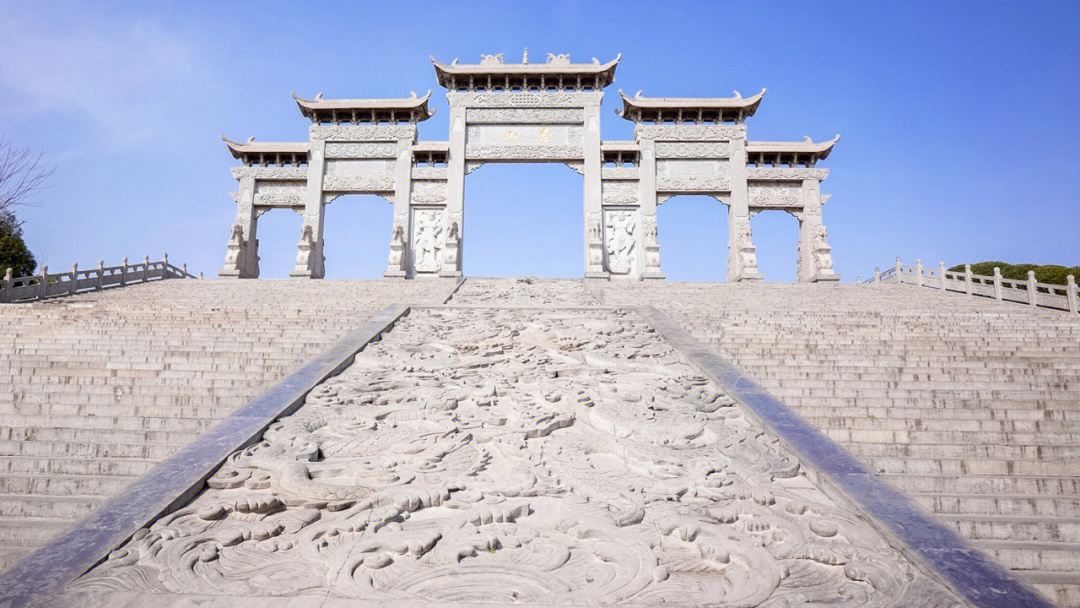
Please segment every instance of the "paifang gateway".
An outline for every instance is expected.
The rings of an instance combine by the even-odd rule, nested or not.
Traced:
[[[760,280],[749,218],[760,211],[777,210],[793,214],[800,223],[796,280],[803,282],[836,281],[821,208],[828,197],[819,191],[828,170],[815,165],[828,156],[839,137],[822,143],[748,141],[745,121],[756,113],[766,90],[750,97],[662,98],[620,95],[623,107],[617,115],[634,122],[634,141],[605,141],[600,135],[600,110],[604,88],[612,84],[620,56],[609,62],[572,63],[568,55],[548,55],[544,63],[529,63],[527,51],[521,63],[505,63],[501,55],[484,55],[479,64],[442,63],[432,58],[439,84],[448,90],[450,134],[447,141],[418,141],[418,124],[435,113],[427,105],[430,95],[391,99],[306,99],[293,95],[303,115],[311,120],[308,142],[225,142],[232,155],[244,163],[232,171],[240,186],[234,195],[238,215],[231,232],[222,277],[255,278],[259,276],[257,218],[269,209],[284,208],[300,211],[304,217],[293,278],[324,277],[323,240],[325,205],[344,194],[372,194],[384,197],[395,206],[386,277],[461,277],[464,234],[464,177],[487,162],[560,162],[583,175],[584,276],[590,278],[661,279],[656,206],[679,194],[707,195],[728,206],[728,281]]]

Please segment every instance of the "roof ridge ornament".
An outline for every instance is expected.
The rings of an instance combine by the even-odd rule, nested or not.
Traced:
[[[480,65],[484,66],[491,65],[500,65],[504,63],[503,58],[503,52],[498,54],[491,55],[487,54],[481,54],[481,58]]]
[[[524,47],[523,59],[522,63],[525,65],[529,64],[528,63],[528,51],[527,47]]]
[[[548,53],[546,63],[555,66],[567,66],[571,65],[570,56],[568,53],[555,55],[557,54]]]

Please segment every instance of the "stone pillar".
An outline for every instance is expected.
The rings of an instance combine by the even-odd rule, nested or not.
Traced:
[[[607,277],[608,275],[601,263],[601,269],[595,268],[595,254],[590,257],[590,250],[596,250],[596,244],[589,240],[594,238],[595,224],[599,223],[601,229],[599,234],[601,239],[600,243],[601,255],[603,247],[602,227],[604,222],[602,207],[602,155],[600,147],[600,103],[602,95],[597,98],[597,104],[584,106],[584,134],[583,148],[584,160],[583,199],[584,211],[583,218],[586,237],[584,254],[585,258],[585,277]]]
[[[237,217],[228,243],[225,264],[218,274],[222,278],[258,278],[260,272],[259,265],[257,231],[257,213],[254,205],[255,187],[255,179],[251,175],[240,178],[237,202]]]
[[[449,120],[450,124],[449,145],[447,163],[447,188],[446,211],[444,218],[443,235],[448,239],[453,222],[457,222],[456,246],[452,253],[445,247],[443,251],[443,263],[439,276],[458,277],[462,275],[464,228],[463,215],[466,133],[466,108],[462,106],[454,106],[452,93],[449,98],[451,103]],[[449,255],[453,255],[453,259],[448,258]]]
[[[409,238],[408,229],[412,179],[412,139],[399,139],[397,146],[397,153],[395,169],[395,184],[394,213],[387,271],[383,272],[385,277],[406,277],[408,273],[407,263],[408,257]]]
[[[643,139],[638,141],[640,148],[639,184],[639,200],[642,224],[641,237],[639,241],[639,250],[642,251],[641,272],[641,279],[662,279],[666,277],[661,270],[658,237],[656,175],[655,141],[651,139]]]
[[[325,274],[323,248],[323,229],[325,209],[323,191],[323,182],[326,167],[325,156],[325,140],[312,137],[310,143],[308,171],[304,213],[304,227],[310,227],[310,235],[302,228],[300,244],[298,248],[297,265],[289,275],[294,278],[323,278]],[[311,243],[309,251],[305,249],[305,244],[309,238]]]
[[[731,140],[730,169],[730,185],[731,191],[728,218],[729,240],[729,251],[727,276],[729,281],[736,282],[741,281],[762,280],[763,276],[758,272],[756,254],[752,239],[748,201],[746,138],[742,137]]]
[[[797,282],[840,281],[840,276],[834,273],[831,249],[826,240],[827,232],[822,220],[822,210],[819,181],[810,179],[802,182],[803,211],[800,220],[799,265],[797,272]]]

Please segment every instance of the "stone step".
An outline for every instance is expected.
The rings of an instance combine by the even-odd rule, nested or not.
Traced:
[[[895,486],[912,493],[939,493],[1002,494],[1022,494],[1076,497],[1080,495],[1080,476],[1034,476],[1012,475],[981,475],[971,474],[949,475],[901,474],[889,474],[880,476]]]
[[[84,475],[50,475],[18,473],[4,473],[0,478],[0,494],[46,496],[63,496],[86,495],[107,497],[114,495],[134,479],[129,476]]]
[[[991,494],[926,493],[908,492],[910,496],[926,509],[940,515],[967,515],[990,514],[1037,517],[1044,516],[1080,518],[1080,496],[1049,496],[1034,494]]]

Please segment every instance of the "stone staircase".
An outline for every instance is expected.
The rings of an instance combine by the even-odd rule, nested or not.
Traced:
[[[437,302],[454,284],[443,280],[407,281],[167,281],[35,303],[0,305],[0,409],[0,572],[51,537],[247,401],[392,302]]]
[[[838,285],[643,283],[591,283],[606,304],[654,305],[748,373],[751,377],[928,510],[1062,605],[1080,606],[1080,316],[899,285]]]

